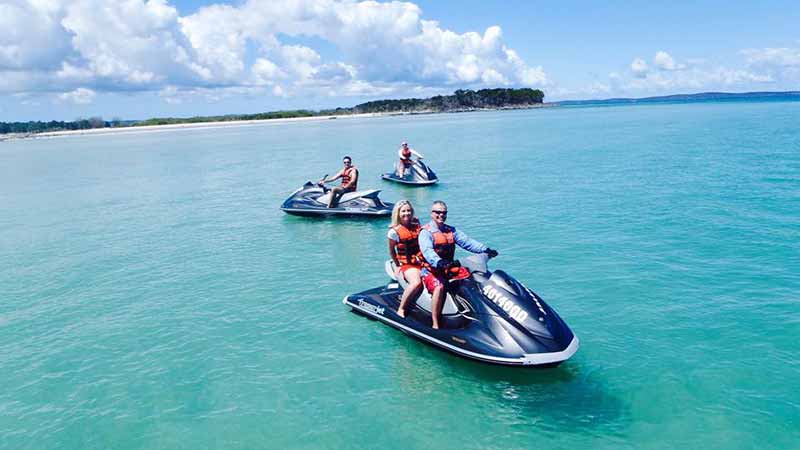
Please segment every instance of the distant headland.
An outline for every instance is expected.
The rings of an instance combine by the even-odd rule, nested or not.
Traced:
[[[800,101],[800,91],[784,91],[780,92],[753,92],[737,93],[715,92],[708,92],[692,94],[682,94],[637,98],[616,98],[597,100],[578,100],[560,101],[556,103],[564,106],[577,105],[624,104],[635,103],[662,103],[685,102],[720,101],[728,101],[755,99],[770,99],[768,98],[780,99],[795,98]]]
[[[455,112],[496,109],[515,109],[539,107],[543,106],[544,92],[537,89],[498,89],[458,90],[452,95],[424,98],[394,99],[371,101],[347,108],[340,108],[321,110],[301,110],[279,111],[251,114],[237,114],[217,116],[200,116],[184,118],[153,118],[139,121],[118,119],[106,121],[98,117],[67,122],[60,121],[0,122],[0,136],[11,134],[21,137],[52,132],[167,125],[252,121],[279,119],[345,116],[369,114],[413,114]]]

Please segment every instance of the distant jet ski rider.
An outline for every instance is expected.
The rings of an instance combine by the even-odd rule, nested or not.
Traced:
[[[331,196],[328,204],[328,208],[334,208],[338,203],[339,198],[345,193],[357,191],[358,171],[356,167],[352,165],[352,160],[350,156],[344,156],[343,161],[344,167],[335,176],[328,178],[324,178],[319,181],[320,184],[334,181],[340,178],[342,179],[341,186],[331,188]]]
[[[397,177],[404,177],[408,169],[412,166],[413,162],[411,158],[414,156],[419,160],[424,159],[422,155],[413,149],[408,147],[408,143],[404,141],[398,151],[398,155],[400,160],[397,166]]]
[[[447,205],[441,201],[434,201],[431,210],[432,221],[423,226],[419,234],[419,247],[425,261],[421,274],[423,282],[432,299],[431,311],[432,317],[432,328],[440,329],[440,320],[446,292],[445,284],[448,279],[465,277],[469,275],[468,271],[460,266],[459,262],[454,259],[456,245],[473,253],[486,253],[491,258],[497,256],[498,252],[475,240],[470,238],[464,233],[445,223],[447,216]]]

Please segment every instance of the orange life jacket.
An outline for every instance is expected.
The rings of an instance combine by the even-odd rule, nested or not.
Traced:
[[[412,154],[410,148],[405,148],[401,150],[401,156],[402,154],[400,161],[406,166],[410,166],[412,163],[411,158]]]
[[[405,264],[420,265],[423,261],[418,242],[418,236],[421,229],[419,223],[414,221],[409,228],[401,224],[396,225],[393,229],[398,233],[399,240],[395,245],[395,253],[400,264]]]
[[[445,225],[445,231],[441,231],[438,227],[427,224],[423,227],[431,233],[434,241],[433,246],[435,251],[439,257],[452,261],[454,259],[455,249],[454,228]],[[429,263],[427,268],[431,268]]]
[[[344,170],[342,177],[342,187],[348,184],[352,178],[356,178],[355,183],[348,189],[352,191],[357,190],[357,169],[352,166],[349,168]]]

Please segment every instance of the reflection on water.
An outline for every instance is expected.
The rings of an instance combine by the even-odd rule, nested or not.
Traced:
[[[423,401],[426,395],[444,392],[452,392],[469,399],[468,405],[492,405],[482,413],[489,414],[485,419],[520,425],[529,425],[524,434],[532,438],[538,433],[589,427],[600,428],[604,433],[624,431],[626,422],[630,420],[626,405],[605,386],[602,380],[581,372],[580,357],[553,368],[522,368],[490,365],[462,358],[429,346],[394,329],[389,329],[392,346],[385,352],[397,381],[398,395]],[[386,327],[378,322],[369,322],[369,326]]]

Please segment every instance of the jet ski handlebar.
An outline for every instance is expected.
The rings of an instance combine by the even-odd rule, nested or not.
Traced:
[[[316,183],[315,183],[317,186],[323,189],[323,192],[328,192],[329,189],[326,185],[325,187],[325,182],[328,175],[327,173]]]
[[[487,263],[490,256],[484,252],[479,254],[474,254],[461,260],[455,260],[448,263],[444,268],[453,277],[446,280],[450,283],[468,278],[475,273],[486,274],[490,273],[488,269]]]

